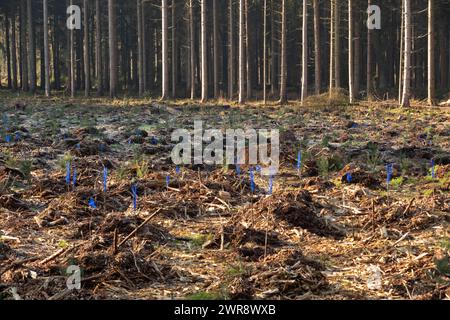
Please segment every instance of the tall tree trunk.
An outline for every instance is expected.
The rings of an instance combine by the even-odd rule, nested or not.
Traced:
[[[264,17],[263,18],[263,25],[264,23],[263,30],[263,76],[262,74],[263,80],[263,101],[265,105],[267,101],[267,0],[264,0],[264,4],[263,13]]]
[[[313,0],[314,20],[314,41],[315,63],[315,92],[317,95],[320,94],[321,90],[321,48],[320,25],[320,11],[319,0]]]
[[[168,0],[162,0],[162,4],[161,8],[162,12],[162,99],[165,100],[169,98],[169,61],[168,40],[169,42],[168,35]]]
[[[11,50],[10,37],[10,33],[9,35],[10,29],[9,16],[8,12],[6,12],[5,17],[5,32],[6,52],[7,72],[7,88],[10,89],[12,88],[12,84],[11,65]]]
[[[26,5],[26,1],[22,0],[20,8],[20,23],[19,27],[20,31],[20,55],[21,77],[21,83],[22,91],[29,91],[28,74],[28,60],[26,34],[26,27],[27,23],[26,12],[27,10]]]
[[[116,19],[115,4],[116,6],[115,0],[108,0],[108,16],[109,38],[109,56],[110,64],[109,68],[110,78],[110,97],[112,98],[116,97],[117,93],[118,79],[117,51],[117,40]]]
[[[89,35],[90,31],[89,24],[89,17],[90,13],[89,8],[89,0],[84,0],[84,29],[83,27],[84,33],[84,62],[85,84],[85,95],[87,98],[90,94],[90,86],[91,88],[90,79],[90,50]]]
[[[286,103],[287,101],[287,47],[287,32],[286,9],[286,0],[282,0],[281,21],[281,61],[280,84],[280,101],[279,99],[280,104]]]
[[[334,54],[335,60],[335,84],[336,88],[340,88],[341,86],[341,65],[340,60],[341,52],[340,31],[340,3],[339,1],[335,1],[334,19],[335,21],[335,56]]]
[[[103,93],[103,81],[104,75],[103,71],[102,50],[102,26],[101,19],[102,21],[101,11],[100,0],[96,0],[96,48],[95,52],[96,62],[96,71],[97,89],[97,93],[100,97]]]
[[[146,18],[145,1],[141,1],[141,16],[142,41],[142,64],[143,74],[142,78],[143,86],[143,92],[147,92],[151,87],[153,90],[154,77],[153,68],[153,64],[155,57],[153,50],[155,46],[154,42],[156,38],[156,29],[149,32],[150,41],[146,36],[148,29],[147,30]],[[147,47],[151,47],[148,56],[147,54]],[[147,58],[150,57],[150,59]]]
[[[270,78],[271,86],[271,93],[270,93],[272,97],[275,95],[277,78],[277,66],[278,58],[276,48],[277,48],[276,37],[276,29],[275,12],[274,3],[278,0],[271,0],[271,52],[270,56],[271,64]]]
[[[176,99],[177,91],[177,84],[178,72],[177,53],[178,49],[177,48],[177,38],[176,13],[177,15],[176,6],[176,0],[172,0],[172,34],[172,97]]]
[[[367,99],[370,100],[372,95],[372,33],[371,29],[367,28],[367,70],[366,68],[367,78],[366,88],[367,94]],[[368,6],[371,6],[371,0],[368,0]],[[369,17],[370,12],[368,10],[368,19]]]
[[[32,4],[31,0],[27,0],[27,12],[28,24],[27,22],[28,28],[28,43],[29,41],[28,48],[29,46],[28,55],[29,74],[30,88],[30,92],[35,94],[36,88],[36,66],[35,45],[35,41],[33,19]]]
[[[330,5],[330,38],[329,45],[330,43],[330,48],[329,75],[329,89],[330,95],[332,94],[334,86],[335,86],[335,66],[334,68],[335,60],[335,40],[334,42],[335,34],[335,30],[334,32],[335,26],[334,19],[335,3],[333,3],[337,0],[331,0]]]
[[[17,62],[17,58],[16,37],[16,17],[15,13],[13,13],[11,19],[11,50],[12,70],[12,89],[17,91],[18,85]]]
[[[428,104],[431,106],[435,104],[435,46],[434,17],[434,9],[435,5],[434,0],[428,0]]]
[[[308,28],[307,19],[307,0],[303,0],[303,7],[302,30],[302,66],[301,97],[301,101],[302,105],[303,105],[307,96],[308,84],[308,41],[307,26]]]
[[[213,74],[214,86],[213,84],[214,92],[214,97],[216,100],[219,96],[219,35],[218,6],[218,0],[212,0],[213,2],[213,58]]]
[[[251,60],[252,56],[251,51],[252,53],[252,46],[250,36],[250,29],[249,25],[250,21],[249,12],[249,7],[248,0],[245,0],[245,28],[246,50],[245,54],[246,58],[246,78],[247,88],[246,86],[247,92],[247,99],[251,99],[252,97],[252,90],[253,86],[252,79],[252,66],[253,62]]]
[[[229,44],[228,51],[228,95],[230,100],[233,100],[234,94],[234,82],[235,78],[234,73],[234,49],[235,51],[234,44],[234,11],[233,0],[229,0],[229,33],[228,46]]]
[[[69,74],[70,82],[70,87],[71,97],[74,98],[75,94],[75,70],[76,62],[75,41],[75,32],[72,28],[70,31],[70,43],[69,41],[70,47],[70,70]],[[70,5],[73,5],[73,0],[70,0]]]
[[[245,91],[244,75],[245,77],[245,65],[244,58],[245,50],[244,27],[244,17],[245,17],[244,13],[245,9],[244,0],[239,0],[239,102],[241,105],[245,100],[244,95],[245,97],[244,89]]]
[[[411,50],[412,44],[411,13],[411,4],[410,0],[404,0],[405,29],[405,41],[404,60],[403,93],[401,107],[410,107],[410,102],[411,68]]]
[[[189,21],[190,25],[189,29],[190,37],[190,73],[191,81],[190,79],[191,85],[191,99],[195,99],[196,87],[196,60],[197,62],[195,43],[195,37],[194,4],[194,0],[190,0],[189,5]]]
[[[354,89],[354,65],[353,56],[354,50],[353,27],[353,9],[354,1],[352,0],[348,0],[348,24],[349,22],[348,30],[349,32],[348,37],[349,45],[348,52],[349,74],[349,96],[351,105],[354,101],[355,96]]]
[[[404,28],[405,24],[404,17],[405,19],[404,12],[404,1],[402,0],[401,3],[401,13],[400,44],[400,51],[399,68],[398,72],[399,82],[398,80],[399,88],[398,100],[400,104],[401,103],[403,95],[403,74],[404,68],[403,70],[404,62],[404,44],[405,32]]]
[[[145,58],[143,55],[143,49],[142,51],[143,46],[142,39],[143,35],[142,16],[142,2],[141,0],[137,0],[137,27],[138,33],[137,38],[138,36],[138,73],[139,91],[139,95],[141,98],[144,92],[143,73],[144,73],[143,66],[143,59]]]
[[[359,97],[361,77],[361,20],[360,5],[360,1],[356,1],[355,6],[356,18],[355,22],[356,28],[354,28],[355,33],[354,40],[354,84],[353,82],[355,98]]]
[[[208,70],[207,65],[208,61],[207,57],[208,53],[207,44],[207,40],[208,36],[207,31],[207,0],[201,0],[201,79],[201,101],[206,102],[208,98]]]
[[[49,34],[48,27],[48,0],[43,0],[43,13],[44,43],[44,60],[45,60],[44,64],[45,72],[44,70],[45,76],[45,94],[48,98],[50,95],[50,60],[49,49],[48,32]],[[54,32],[56,31],[55,29]]]

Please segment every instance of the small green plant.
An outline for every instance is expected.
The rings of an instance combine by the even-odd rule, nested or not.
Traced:
[[[204,243],[213,239],[213,235],[211,234],[193,234],[190,238],[190,242],[193,246],[197,247],[201,247]]]
[[[440,246],[442,249],[449,250],[450,250],[450,238],[445,238],[440,242]]]
[[[396,178],[391,181],[391,185],[393,189],[397,190],[402,186],[404,182],[404,178],[403,177],[400,177]]]
[[[73,161],[73,157],[70,153],[66,152],[60,159],[58,163],[60,168],[63,170],[65,170],[68,162],[72,162]]]
[[[377,145],[372,142],[369,142],[367,146],[367,152],[366,150],[367,156],[367,163],[372,171],[375,171],[376,167],[381,163],[381,153],[380,153]]]
[[[329,174],[329,160],[327,157],[323,156],[317,160],[317,165],[320,177],[327,178]]]
[[[62,249],[65,249],[69,247],[69,243],[68,242],[64,240],[60,240],[58,243],[58,247]]]

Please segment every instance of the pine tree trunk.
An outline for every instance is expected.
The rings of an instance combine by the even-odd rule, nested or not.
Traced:
[[[251,99],[252,97],[252,65],[251,56],[252,58],[251,51],[252,49],[251,44],[249,22],[250,24],[249,9],[248,0],[245,0],[245,36],[246,50],[245,54],[246,60],[245,58],[246,64],[246,84],[247,94],[246,92],[247,99]]]
[[[168,34],[169,30],[168,29],[168,0],[162,0],[162,4],[161,8],[162,12],[162,99],[165,100],[169,98],[169,60],[168,41],[169,43]]]
[[[412,40],[411,35],[412,37],[411,18],[411,5],[410,0],[404,0],[405,29],[405,37],[404,62],[403,91],[401,107],[410,107],[410,96],[411,74],[411,54]]]
[[[17,90],[18,86],[18,82],[17,63],[17,58],[16,37],[16,16],[14,12],[11,18],[11,50],[12,70],[12,88],[13,90]]]
[[[213,2],[213,58],[213,68],[214,87],[213,85],[214,91],[214,97],[216,100],[219,96],[219,36],[218,32],[219,32],[218,9],[218,0],[212,0]]]
[[[108,18],[109,40],[109,62],[110,84],[110,97],[112,98],[116,97],[117,93],[118,80],[117,49],[117,41],[116,18],[116,7],[115,9],[116,1],[114,0],[108,0]]]
[[[91,84],[90,83],[90,50],[89,35],[90,31],[89,24],[89,0],[84,0],[84,24],[83,28],[84,32],[84,62],[85,84],[85,97],[89,97]]]
[[[287,44],[287,33],[286,10],[286,0],[282,0],[281,21],[281,61],[280,84],[280,98],[279,102],[282,104],[287,102],[287,52],[286,48]]]
[[[404,56],[404,36],[405,38],[404,31],[404,1],[402,0],[401,3],[401,16],[400,47],[400,51],[399,68],[398,72],[399,82],[398,80],[399,89],[398,100],[400,104],[403,94],[403,72],[404,60],[403,62]]]
[[[355,95],[354,90],[354,65],[353,56],[354,50],[353,27],[353,9],[354,1],[352,0],[348,0],[348,24],[349,22],[348,30],[349,34],[348,35],[349,47],[348,51],[349,75],[349,99],[351,104],[354,103],[354,99]]]
[[[244,94],[245,86],[244,82],[245,70],[245,65],[244,58],[245,50],[244,27],[244,16],[245,18],[244,12],[245,8],[244,3],[245,0],[239,0],[239,102],[240,104],[244,103],[245,99],[244,97],[245,93]]]
[[[334,15],[335,7],[335,3],[333,3],[337,0],[331,0],[330,5],[330,38],[329,45],[330,43],[330,48],[329,75],[329,91],[330,95],[332,94],[334,86],[335,86],[335,70],[334,66],[335,62],[335,40],[334,42],[335,33],[334,28],[335,30]]]
[[[207,0],[201,0],[201,101],[206,102],[208,98],[208,67],[207,69],[208,58],[207,37],[208,39],[207,28]]]
[[[335,55],[334,53],[335,61],[334,63],[335,67],[335,84],[336,88],[340,88],[341,86],[341,67],[340,60],[341,52],[340,31],[340,3],[339,1],[335,1],[334,19],[335,21]]]
[[[50,60],[49,49],[48,32],[49,34],[48,27],[48,0],[43,0],[43,13],[44,43],[44,61],[45,59],[44,65],[45,71],[44,69],[45,77],[45,94],[48,98],[50,95]]]
[[[355,98],[359,97],[361,77],[361,22],[360,5],[360,1],[358,0],[356,2],[355,10],[356,14],[356,18],[355,22],[356,28],[354,28],[355,33],[354,40],[354,78],[354,84],[353,82]]]
[[[367,99],[370,100],[372,95],[372,32],[368,27],[367,29],[367,67],[366,71],[367,75],[367,84],[366,82],[367,89],[366,87],[367,95]],[[371,6],[371,0],[368,0],[368,6]]]
[[[141,0],[137,0],[137,28],[138,32],[137,36],[138,42],[138,49],[137,47],[138,55],[138,77],[139,97],[142,97],[144,91],[143,80],[143,72],[144,74],[143,65],[143,57],[144,59],[142,48],[142,38],[143,34],[142,25],[142,4]]]
[[[12,88],[12,84],[11,65],[11,54],[10,33],[10,28],[9,15],[7,11],[5,14],[5,32],[6,52],[7,72],[7,88],[10,89]]]
[[[313,0],[314,20],[314,41],[315,63],[315,93],[318,95],[321,91],[321,52],[320,21],[320,11],[319,0]]]
[[[70,70],[69,74],[70,82],[70,87],[71,97],[74,98],[75,94],[75,69],[76,63],[75,42],[75,32],[72,28],[69,32],[70,32],[70,43],[69,41],[70,49]],[[73,0],[70,0],[70,5],[73,5]]]
[[[196,87],[196,60],[197,62],[195,43],[195,37],[194,4],[194,0],[190,0],[189,4],[189,8],[190,38],[190,61],[191,93],[191,100],[195,99]]]
[[[264,14],[263,21],[263,25],[264,23],[263,30],[263,76],[262,74],[263,80],[263,101],[265,105],[267,101],[267,0],[264,0],[264,11],[263,16]]]
[[[230,100],[233,100],[234,94],[234,79],[235,81],[234,72],[234,17],[234,11],[233,0],[229,0],[229,33],[228,46],[229,44],[228,51],[228,95]]]
[[[36,68],[35,45],[35,39],[33,20],[32,8],[32,4],[31,0],[27,0],[27,4],[28,32],[28,60],[29,69],[30,92],[35,94],[36,88]]]
[[[103,73],[102,50],[102,44],[101,11],[100,0],[96,0],[96,23],[95,44],[95,48],[96,70],[97,89],[97,93],[100,97],[103,93],[103,80],[104,76]]]
[[[276,27],[275,17],[274,2],[277,0],[271,0],[271,52],[270,57],[271,69],[270,73],[271,91],[271,96],[273,97],[275,96],[277,77],[277,64],[278,60],[276,48],[277,47],[276,40],[276,36],[275,38],[277,28]]]
[[[27,52],[26,29],[27,22],[26,13],[26,1],[22,0],[20,8],[20,23],[19,27],[20,31],[20,55],[21,77],[21,83],[22,91],[29,91],[28,74],[28,57]]]
[[[303,105],[307,96],[308,84],[308,41],[307,26],[308,28],[307,21],[307,0],[303,0],[303,7],[302,30],[302,66],[301,97],[301,101],[302,105]]]
[[[177,91],[177,83],[178,73],[177,52],[178,52],[177,45],[177,38],[176,13],[177,15],[176,6],[176,0],[172,0],[172,15],[171,19],[172,25],[172,76],[172,97],[176,99]]]
[[[428,104],[431,106],[435,104],[435,48],[434,50],[435,44],[434,21],[434,9],[435,5],[434,0],[428,0]]]

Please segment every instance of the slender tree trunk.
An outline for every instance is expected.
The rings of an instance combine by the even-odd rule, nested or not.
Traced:
[[[20,24],[19,29],[20,27],[20,50],[21,54],[20,58],[21,72],[21,83],[22,91],[29,91],[28,74],[28,57],[27,53],[26,28],[27,22],[26,13],[27,9],[25,0],[21,2]]]
[[[100,97],[103,93],[103,80],[104,76],[103,73],[102,50],[102,34],[101,11],[100,0],[96,0],[96,37],[95,35],[96,41],[95,48],[96,66],[96,71],[97,89],[97,93]]]
[[[17,62],[17,58],[16,37],[16,16],[14,12],[11,18],[11,49],[12,69],[12,89],[17,91],[18,85]]]
[[[5,32],[6,52],[7,72],[7,85],[8,89],[12,89],[12,85],[11,64],[11,54],[10,33],[10,20],[8,12],[5,15]]]
[[[307,0],[303,0],[303,7],[302,30],[302,67],[301,102],[303,106],[305,101],[307,96],[308,84],[308,37],[307,30],[308,26],[307,21]]]
[[[144,55],[143,57],[142,42],[143,33],[142,22],[142,4],[141,0],[137,0],[137,24],[138,36],[137,34],[138,40],[138,72],[139,92],[139,96],[142,97],[144,91],[143,80],[143,72],[144,74],[143,65],[143,61]]]
[[[114,0],[108,0],[108,16],[109,38],[109,54],[110,66],[109,70],[110,76],[110,97],[112,98],[116,97],[117,93],[118,79],[117,51],[117,41],[116,18],[116,7],[115,9],[116,1]]]
[[[28,39],[29,43],[28,45],[29,49],[28,54],[29,75],[30,85],[30,92],[35,94],[36,88],[36,68],[35,45],[35,40],[32,9],[32,5],[31,0],[27,0],[27,4],[28,32]]]
[[[367,88],[366,87],[367,94],[367,99],[370,100],[372,95],[372,33],[371,29],[367,28],[367,67],[366,71],[367,75],[367,84],[366,82]],[[371,0],[368,0],[368,6],[371,6]],[[370,11],[369,13],[368,11],[368,19],[369,17]]]
[[[264,23],[263,30],[263,101],[265,105],[267,101],[267,0],[264,0],[264,4],[263,15],[264,15],[263,20],[263,25]]]
[[[235,0],[229,0],[229,37],[228,44],[229,42],[228,55],[228,95],[230,100],[233,100],[234,94],[234,79],[235,81],[234,72],[234,17],[234,10],[233,1]]]
[[[270,56],[271,64],[270,78],[271,86],[271,96],[274,97],[275,95],[276,86],[277,78],[277,67],[278,57],[276,53],[276,36],[275,38],[277,27],[276,29],[275,15],[275,11],[274,4],[276,0],[271,0],[271,52]]]
[[[90,82],[90,50],[89,35],[90,31],[89,24],[89,17],[90,13],[89,8],[89,0],[84,0],[84,24],[83,28],[84,32],[84,62],[85,84],[85,96],[89,98],[91,85]]]
[[[355,94],[354,91],[354,65],[353,56],[354,50],[353,27],[353,9],[354,1],[352,0],[348,0],[348,22],[349,24],[348,29],[349,33],[348,35],[349,47],[348,51],[349,75],[349,94],[350,104],[354,103]]]
[[[411,20],[411,4],[410,0],[404,0],[405,28],[405,39],[404,62],[404,71],[403,82],[404,80],[403,89],[402,101],[401,106],[404,107],[410,107],[410,102],[411,68],[411,54],[412,40],[411,35],[412,37]]]
[[[245,30],[246,50],[245,54],[246,58],[245,60],[246,62],[246,76],[247,88],[246,86],[247,92],[247,99],[251,99],[252,97],[252,90],[253,86],[252,79],[252,60],[251,62],[252,54],[251,55],[252,46],[250,37],[249,22],[250,24],[249,9],[248,0],[245,0]]]
[[[287,93],[286,89],[287,85],[287,33],[286,10],[286,0],[282,0],[281,21],[281,61],[280,84],[280,98],[279,102],[282,104],[287,102]]]
[[[72,28],[70,31],[70,70],[69,74],[70,80],[70,87],[71,97],[74,98],[75,94],[75,85],[76,87],[75,80],[75,72],[76,62],[75,41],[75,32]],[[73,5],[73,0],[70,0],[70,5]]]
[[[435,5],[434,0],[428,0],[428,104],[431,106],[435,104],[435,46],[434,17],[434,9]]]
[[[165,100],[169,98],[169,66],[168,35],[168,0],[162,0],[162,4],[161,8],[162,12],[162,99]]]
[[[177,52],[177,38],[176,13],[177,15],[176,6],[176,0],[172,0],[172,34],[172,97],[176,99],[177,91],[177,83],[178,73]]]
[[[361,77],[361,22],[360,5],[360,1],[358,0],[356,2],[355,10],[356,14],[356,18],[355,22],[356,28],[354,28],[355,33],[354,40],[354,70],[355,68],[354,77],[354,84],[353,82],[355,98],[359,97]]]
[[[313,0],[314,18],[314,41],[315,63],[315,91],[316,95],[320,94],[321,90],[321,48],[320,25],[320,11],[319,0]]]
[[[214,91],[214,97],[216,100],[219,96],[219,32],[218,9],[218,0],[212,0],[213,2],[213,58],[213,68],[214,87],[213,85]]]
[[[143,87],[143,93],[147,92],[151,87],[153,90],[154,78],[153,65],[155,58],[154,51],[156,35],[156,31],[150,31],[149,34],[150,39],[147,39],[146,35],[148,31],[146,21],[146,16],[145,1],[141,1],[141,13],[142,45],[142,65],[143,73],[142,77]],[[148,47],[150,48],[149,54],[147,55]]]
[[[329,72],[329,89],[330,95],[332,94],[334,86],[335,86],[335,66],[334,68],[335,60],[335,40],[334,42],[335,33],[334,28],[335,30],[334,15],[335,7],[335,3],[333,3],[337,0],[331,0],[330,5],[330,42],[329,40],[330,46],[330,51]]]
[[[335,56],[334,54],[335,60],[335,84],[336,88],[340,88],[341,86],[341,65],[340,60],[341,52],[340,31],[340,3],[339,1],[335,1],[335,8],[334,12],[335,16],[334,18],[335,22]]]
[[[207,56],[208,55],[207,40],[208,36],[207,31],[207,0],[201,0],[201,69],[202,73],[201,80],[201,101],[206,102],[208,98],[208,70],[207,65],[208,61]]]
[[[189,21],[190,25],[189,29],[190,33],[190,61],[191,93],[191,100],[195,99],[196,87],[196,60],[197,62],[195,43],[195,32],[194,9],[194,0],[190,0],[189,5]]]
[[[239,102],[240,104],[244,103],[245,99],[244,97],[245,93],[244,94],[245,86],[244,80],[245,72],[245,65],[244,58],[245,50],[244,27],[244,16],[245,18],[244,12],[245,8],[244,1],[246,0],[239,0]]]
[[[402,0],[401,3],[401,21],[400,42],[400,51],[399,68],[398,72],[399,82],[398,80],[399,88],[398,100],[400,104],[403,94],[403,72],[404,60],[403,62],[404,56],[404,40],[405,36],[404,31],[404,1]]]
[[[48,0],[43,0],[43,13],[44,43],[44,60],[45,60],[44,64],[45,72],[44,70],[45,76],[45,94],[48,98],[50,95],[50,60],[49,49],[48,32],[49,34],[48,27]]]

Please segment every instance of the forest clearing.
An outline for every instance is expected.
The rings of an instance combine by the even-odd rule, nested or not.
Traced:
[[[400,108],[371,105],[314,108],[249,106],[245,107],[175,105],[167,108],[137,100],[124,107],[122,100],[105,106],[102,101],[35,100],[31,105],[12,111],[3,107],[13,138],[10,143],[2,142],[0,160],[2,219],[0,223],[3,297],[7,299],[9,286],[15,286],[20,297],[29,299],[106,298],[142,299],[181,298],[206,299],[443,299],[449,295],[448,268],[450,207],[449,190],[449,113],[439,108]],[[236,123],[243,127],[268,127],[272,121],[279,124],[281,146],[280,171],[273,183],[273,193],[268,196],[268,178],[255,175],[255,192],[250,189],[249,168],[243,167],[239,175],[234,167],[185,166],[178,169],[170,161],[171,131],[179,127],[192,127],[194,118],[205,120],[209,125],[224,128]],[[82,290],[66,290],[65,268],[79,264],[83,272]],[[66,182],[66,164],[70,161],[77,172],[76,186]],[[375,267],[382,271],[380,287],[368,288],[368,282]],[[385,162],[394,164],[392,180],[387,190]],[[150,216],[157,214],[118,248],[114,249]],[[137,209],[133,210],[132,182],[137,185]],[[303,150],[303,163],[299,173],[297,169],[297,150]],[[103,189],[103,167],[108,168],[107,189]],[[89,199],[95,200],[96,209],[89,207]]]
[[[450,1],[375,0],[131,0],[2,0],[0,10],[0,300],[350,300],[450,300],[450,18]]]

